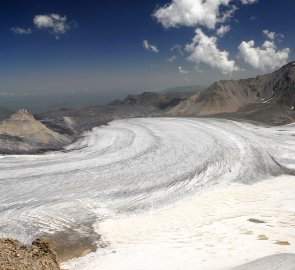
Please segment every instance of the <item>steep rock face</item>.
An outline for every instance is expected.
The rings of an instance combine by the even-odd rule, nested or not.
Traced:
[[[260,91],[261,97],[266,103],[273,104],[279,104],[287,106],[291,108],[295,105],[295,62],[291,62],[280,69],[270,74],[258,77],[258,87]]]
[[[232,80],[216,82],[204,90],[199,94],[192,95],[189,99],[181,102],[176,106],[167,112],[168,115],[184,115],[205,116],[226,113],[231,113],[241,111],[251,113],[252,105],[255,104],[255,116],[259,110],[280,110],[280,113],[287,114],[285,118],[290,118],[295,105],[295,62],[291,62],[275,72],[254,78],[239,80]]]
[[[22,244],[18,241],[11,239],[0,239],[0,270],[30,270],[34,269],[43,270],[60,270],[56,253],[51,249],[47,241],[43,239],[38,239],[33,242],[31,246],[27,246]]]
[[[38,121],[31,115],[25,110],[19,110],[18,112],[10,116],[10,118],[4,121],[0,125],[0,153],[31,153],[40,151],[48,149],[58,149],[64,145],[70,143],[71,141],[70,137],[55,132],[51,130]]]

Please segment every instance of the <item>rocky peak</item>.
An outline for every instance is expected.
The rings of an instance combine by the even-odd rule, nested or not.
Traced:
[[[18,121],[31,121],[36,119],[25,109],[21,109],[19,110],[15,113],[10,116],[9,120]]]
[[[287,65],[292,68],[295,68],[295,61],[291,61],[293,62],[289,62]]]
[[[286,74],[294,74],[295,72],[295,61],[293,61],[283,66],[283,67],[273,73]]]

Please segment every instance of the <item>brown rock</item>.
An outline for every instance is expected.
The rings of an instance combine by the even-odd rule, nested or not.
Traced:
[[[0,241],[0,270],[30,270],[34,269],[43,270],[60,270],[58,263],[58,259],[56,254],[51,248],[47,240],[43,239],[37,239],[33,242],[31,246],[24,245],[17,240],[9,239],[5,239],[1,238]]]

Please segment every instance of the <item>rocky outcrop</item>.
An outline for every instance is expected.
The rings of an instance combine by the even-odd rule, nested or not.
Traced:
[[[0,269],[3,270],[60,270],[56,253],[52,250],[48,242],[44,239],[38,239],[33,242],[32,241],[32,245],[24,245],[18,241],[9,238],[0,239]]]
[[[14,153],[12,154],[21,153],[36,153],[42,151],[59,149],[63,146],[71,142],[71,138],[67,135],[63,135],[53,131],[38,121],[31,115],[25,110],[20,110],[14,114],[10,116],[10,118],[4,121],[0,125],[0,153],[6,153],[4,154]]]

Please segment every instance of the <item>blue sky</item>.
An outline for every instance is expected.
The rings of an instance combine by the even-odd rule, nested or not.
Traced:
[[[130,93],[183,85],[208,84],[217,80],[233,78],[245,78],[274,70],[283,64],[294,59],[295,39],[294,31],[295,27],[294,16],[295,0],[206,0],[155,0],[131,1],[57,0],[21,1],[11,0],[0,2],[0,33],[1,37],[0,50],[0,95],[42,94],[40,95],[94,92],[112,98]],[[223,18],[228,13],[227,19]]]

